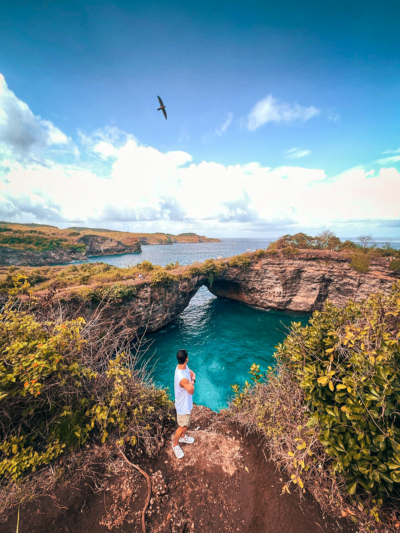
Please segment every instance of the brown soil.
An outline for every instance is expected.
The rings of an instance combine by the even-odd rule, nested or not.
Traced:
[[[334,532],[349,533],[354,530],[343,522],[337,522],[323,516],[317,502],[307,495],[300,501],[298,494],[281,494],[286,477],[277,470],[274,464],[265,457],[261,440],[257,435],[243,436],[236,427],[205,407],[196,406],[193,412],[191,429],[188,433],[196,439],[194,444],[182,446],[186,456],[180,460],[176,459],[171,448],[171,435],[167,436],[165,445],[156,459],[141,460],[140,464],[152,477],[152,495],[146,519],[148,533],[329,533]],[[99,494],[93,494],[90,480],[75,491],[65,485],[57,491],[58,505],[49,497],[41,497],[21,509],[19,533],[104,533],[110,530],[120,533],[141,533],[141,514],[146,496],[147,486],[146,480],[135,470],[129,467],[122,458],[115,461],[113,474],[107,483],[106,490]],[[16,533],[17,512],[5,522],[0,524],[0,533]]]

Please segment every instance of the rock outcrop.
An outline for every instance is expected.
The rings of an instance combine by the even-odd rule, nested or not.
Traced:
[[[76,252],[75,250],[58,248],[53,250],[45,251],[40,251],[22,250],[4,246],[0,246],[0,266],[34,266],[34,267],[67,263],[74,261],[83,261],[86,257],[85,253]]]
[[[359,301],[376,292],[388,292],[399,275],[389,270],[387,261],[383,258],[377,258],[372,261],[368,273],[359,273],[350,267],[350,259],[339,253],[307,250],[289,258],[282,254],[268,255],[259,258],[252,256],[252,262],[246,269],[229,265],[229,259],[220,260],[221,272],[212,279],[204,275],[188,275],[188,267],[182,267],[176,270],[178,281],[170,286],[159,288],[151,286],[150,279],[130,279],[120,283],[135,286],[135,294],[130,298],[111,301],[104,312],[106,317],[112,321],[120,320],[122,316],[128,318],[126,325],[135,329],[139,332],[153,332],[172,322],[187,306],[200,287],[204,285],[216,296],[235,300],[262,309],[276,309],[301,312],[311,312],[322,309],[327,298],[334,304],[342,308],[351,299]],[[98,304],[84,302],[74,295],[74,289],[61,289],[58,295],[70,309],[71,313],[78,311],[88,317]]]
[[[125,244],[119,241],[109,237],[105,237],[97,235],[84,235],[77,240],[77,243],[86,245],[85,255],[88,256],[113,255],[120,254],[141,253],[141,244],[139,240],[134,240],[130,243]]]
[[[324,302],[328,299],[338,307],[344,307],[350,298],[360,302],[374,292],[388,292],[394,282],[399,276],[388,269],[389,261],[382,257],[372,259],[368,273],[357,272],[350,265],[350,259],[341,253],[318,250],[305,250],[290,258],[281,254],[263,257],[258,261],[253,262],[251,266],[243,269],[230,267],[214,280],[209,289],[214,295],[240,301],[254,307],[265,309],[277,309],[301,312],[311,312],[322,309]]]
[[[69,263],[73,261],[83,261],[91,256],[110,255],[136,253],[142,253],[141,244],[138,240],[134,240],[130,243],[125,244],[112,238],[95,235],[85,235],[77,240],[77,244],[83,244],[87,247],[84,252],[78,252],[74,249],[62,248],[56,248],[52,250],[42,251],[36,251],[17,249],[0,245],[0,266],[42,266]]]

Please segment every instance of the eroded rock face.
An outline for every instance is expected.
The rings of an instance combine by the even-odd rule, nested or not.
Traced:
[[[40,251],[42,252],[16,249],[4,246],[0,246],[0,266],[32,266],[36,267],[41,266],[68,263],[72,261],[81,261],[85,260],[86,256],[84,253],[77,252],[74,250],[57,249],[49,251]]]
[[[114,239],[97,235],[85,235],[76,240],[80,244],[85,244],[86,248],[86,256],[111,255],[118,254],[139,253],[142,251],[140,241],[135,241],[128,245]]]
[[[136,293],[132,298],[113,301],[104,311],[106,317],[111,321],[117,321],[124,317],[128,317],[126,326],[136,329],[139,333],[155,331],[172,322],[187,306],[200,287],[204,285],[216,296],[236,300],[260,309],[276,309],[303,312],[311,312],[322,309],[327,298],[337,306],[344,307],[350,298],[358,302],[377,292],[387,293],[399,276],[389,270],[389,262],[382,258],[377,258],[371,262],[370,271],[364,274],[356,271],[350,267],[349,259],[338,253],[321,251],[303,251],[293,258],[288,258],[281,254],[255,259],[248,268],[233,267],[228,265],[229,259],[219,261],[222,267],[221,274],[214,278],[212,282],[205,276],[185,277],[185,268],[180,268],[180,280],[170,287],[160,288],[151,287],[150,279],[139,279],[124,280],[124,284],[136,286]],[[87,317],[92,313],[97,304],[80,302],[80,312]],[[67,305],[76,311],[78,303],[71,299]],[[59,297],[63,298],[63,292],[68,296],[69,289],[59,292]]]
[[[252,306],[264,309],[277,309],[304,312],[309,312],[322,309],[324,302],[328,299],[338,307],[344,307],[350,298],[360,302],[374,292],[388,292],[397,278],[388,268],[389,262],[384,258],[378,257],[372,261],[368,273],[359,273],[350,267],[349,259],[339,253],[316,250],[301,252],[292,258],[288,258],[282,254],[263,257],[246,269],[228,267],[220,276],[215,279],[209,289],[216,296],[237,300]]]
[[[0,246],[0,266],[39,266],[54,265],[76,261],[83,261],[91,256],[110,255],[136,253],[141,253],[142,250],[140,241],[133,240],[130,244],[126,244],[111,238],[94,235],[86,235],[76,240],[80,244],[85,244],[87,249],[83,252],[78,252],[73,249],[67,249],[59,248],[48,251],[34,251],[15,249],[10,247]]]

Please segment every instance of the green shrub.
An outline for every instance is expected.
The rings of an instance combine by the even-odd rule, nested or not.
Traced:
[[[158,389],[151,385],[143,383],[134,367],[134,361],[131,354],[119,351],[118,337],[114,333],[109,350],[100,340],[107,337],[100,329],[105,327],[95,320],[84,327],[85,321],[81,318],[60,323],[48,321],[41,323],[31,314],[14,310],[12,299],[0,316],[0,421],[1,429],[0,456],[0,478],[16,479],[47,464],[67,451],[80,446],[93,436],[103,443],[111,436],[121,444],[129,441],[131,445],[141,443],[148,453],[152,453],[153,445],[152,432],[159,432],[160,422],[165,418],[170,418],[172,404],[165,389]],[[22,280],[18,280],[15,290],[20,292]],[[122,346],[128,345],[124,340]]]
[[[154,270],[154,265],[149,261],[146,260],[141,263],[137,264],[136,267],[140,270],[145,272],[149,272],[153,270]]]
[[[160,271],[157,271],[153,274],[151,283],[151,287],[161,288],[162,287],[168,287],[176,283],[178,280],[177,276],[176,276],[167,272],[163,270],[158,270]]]
[[[400,271],[400,260],[398,259],[396,260],[392,260],[389,266],[389,269],[393,271]]]
[[[281,250],[284,255],[289,256],[293,256],[299,254],[299,250],[296,248],[292,246],[288,246],[290,247],[286,247]]]
[[[241,254],[243,255],[234,256],[228,263],[229,266],[233,267],[237,267],[243,269],[244,269],[249,267],[251,263],[251,259],[247,255]]]
[[[289,335],[277,349],[277,358],[290,368],[296,381],[304,391],[309,413],[309,427],[319,427],[319,440],[332,460],[331,470],[346,476],[348,494],[354,494],[359,486],[365,491],[383,500],[387,494],[391,494],[400,481],[400,425],[398,419],[400,404],[400,346],[398,333],[400,324],[400,283],[396,283],[389,296],[373,295],[361,304],[350,301],[346,308],[340,310],[327,301],[323,312],[315,312],[307,327],[302,328],[300,324],[293,324]]]
[[[362,253],[358,253],[353,255],[351,261],[350,266],[355,270],[361,273],[367,273],[369,270],[370,260],[370,256]]]
[[[174,262],[176,263],[172,262],[168,264],[164,267],[167,270],[171,270],[180,266],[179,261]]]
[[[267,250],[261,249],[259,249],[254,252],[255,257],[259,258],[263,257],[267,254]]]

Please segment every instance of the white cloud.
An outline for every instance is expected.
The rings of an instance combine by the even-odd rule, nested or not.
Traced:
[[[391,156],[384,158],[378,159],[377,162],[378,163],[381,165],[391,164],[392,163],[396,163],[400,161],[400,155],[395,155],[397,156]]]
[[[51,122],[33,114],[28,105],[20,100],[16,96],[8,87],[4,78],[0,73],[0,151],[4,153],[9,152],[13,153],[15,157],[24,157],[41,151],[48,147],[60,145],[66,145],[69,141],[68,137],[58,128]]]
[[[281,123],[282,122],[289,123],[298,120],[305,122],[320,114],[320,110],[314,107],[315,106],[304,107],[296,103],[290,104],[283,102],[281,102],[270,94],[255,105],[251,111],[247,118],[247,128],[252,131],[269,122]]]
[[[194,163],[189,153],[177,150],[164,152],[149,146],[142,146],[133,136],[118,129],[108,127],[89,135],[80,133],[80,149],[73,164],[61,164],[54,155],[43,160],[19,159],[10,155],[0,158],[0,219],[21,222],[51,222],[66,226],[75,224],[141,231],[160,231],[171,232],[194,231],[217,234],[269,231],[279,226],[285,234],[291,229],[319,227],[347,227],[351,224],[365,228],[373,217],[377,225],[396,226],[400,218],[400,173],[394,168],[381,168],[378,173],[371,169],[353,168],[337,176],[328,178],[324,170],[287,165],[274,168],[253,161],[243,165],[224,165],[210,161]],[[288,150],[288,156],[303,152],[298,147]],[[70,143],[65,148],[73,151],[76,147]]]
[[[328,108],[326,112],[327,119],[334,122],[339,122],[341,117],[340,118],[340,114],[336,112],[335,108]]]
[[[400,152],[400,148],[398,148],[393,150],[389,149],[385,151],[381,153],[385,154],[399,154]]]
[[[129,140],[120,150],[108,178],[103,178],[83,167],[54,164],[46,167],[39,165],[14,165],[6,174],[0,185],[0,219],[20,221],[49,221],[71,223],[78,221],[83,224],[124,228],[139,231],[162,231],[179,232],[191,227],[204,233],[209,229],[223,235],[226,231],[261,230],[280,225],[303,227],[334,227],[351,223],[366,225],[370,219],[396,221],[400,216],[400,173],[394,168],[380,170],[378,174],[360,169],[352,169],[330,180],[323,170],[289,166],[274,168],[264,167],[256,163],[226,166],[213,162],[192,163],[190,154],[176,151],[164,153],[151,147],[139,146],[135,140]]]
[[[88,152],[99,157],[104,160],[118,157],[119,149],[126,144],[128,140],[134,139],[134,136],[123,131],[116,127],[111,127],[109,126],[104,128],[98,129],[89,135],[86,134],[78,129],[78,133],[80,141],[85,147]]]
[[[306,156],[310,154],[312,152],[309,150],[302,150],[298,148],[291,148],[293,149],[286,150],[286,158],[301,158]]]
[[[216,135],[221,136],[227,129],[232,122],[233,118],[233,113],[231,112],[229,112],[226,119],[225,120],[217,129],[216,127],[215,133]]]

